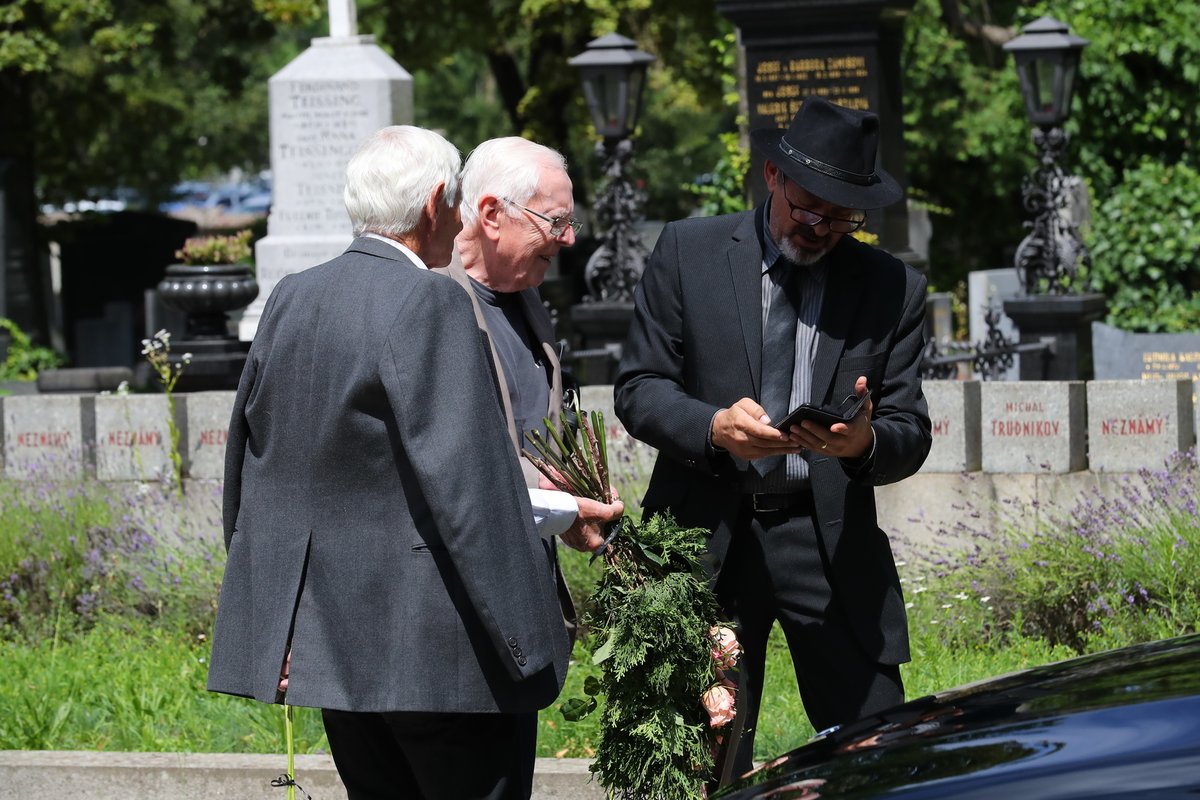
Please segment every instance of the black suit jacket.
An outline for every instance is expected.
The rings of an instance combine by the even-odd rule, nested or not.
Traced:
[[[208,688],[272,702],[290,636],[293,652],[288,703],[349,711],[489,712],[536,710],[554,701],[565,677],[569,646],[556,602],[552,555],[533,527],[527,491],[506,430],[491,364],[468,299],[454,281],[418,268],[388,243],[361,237],[338,259],[282,279],[266,306],[236,395],[226,456],[224,525],[228,556],[216,625]]]
[[[635,314],[616,382],[616,412],[631,434],[660,450],[644,502],[647,511],[670,510],[681,523],[713,530],[709,549],[720,560],[725,556],[741,506],[747,461],[713,452],[707,441],[713,414],[743,397],[759,398],[762,339],[761,290],[762,249],[754,218],[758,211],[671,223],[664,229],[636,291]],[[856,378],[866,375],[874,404],[875,454],[867,463],[853,463],[815,453],[809,462],[816,520],[832,568],[831,583],[866,651],[882,663],[900,663],[909,659],[906,614],[888,539],[878,526],[872,487],[899,480],[919,470],[931,445],[930,424],[917,370],[922,355],[926,281],[919,273],[889,255],[846,236],[829,255],[827,285],[820,318],[811,402],[834,405],[853,392]]]

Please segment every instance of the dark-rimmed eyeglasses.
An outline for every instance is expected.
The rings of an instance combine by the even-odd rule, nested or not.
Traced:
[[[786,178],[780,182],[783,187],[782,195],[790,210],[790,217],[794,221],[810,227],[815,227],[823,222],[827,224],[830,231],[844,234],[853,232],[862,227],[865,222],[865,215],[850,219],[826,216],[818,214],[806,208],[796,205],[788,198],[786,190]]]
[[[541,212],[536,211],[518,203],[507,197],[501,197],[503,201],[509,203],[538,218],[550,223],[549,235],[553,238],[560,238],[569,227],[574,233],[578,234],[582,226],[581,222],[573,218],[551,217]]]

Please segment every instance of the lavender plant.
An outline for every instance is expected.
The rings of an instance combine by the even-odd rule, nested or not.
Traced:
[[[75,484],[56,483],[48,476],[36,476],[30,481],[0,481],[0,639],[23,641],[42,639],[51,635],[70,636],[93,627],[104,617],[117,617],[201,632],[209,629],[220,581],[219,528],[212,519],[197,527],[180,523],[186,516],[170,485],[113,486],[86,480]]]
[[[923,586],[907,585],[909,599],[932,588],[943,614],[930,618],[942,627],[942,638],[977,644],[982,636],[998,645],[1011,636],[1041,639],[1053,646],[1064,645],[1078,653],[1200,631],[1200,521],[1197,517],[1197,480],[1200,470],[1194,449],[1171,456],[1160,470],[1147,469],[1113,480],[1106,489],[1094,488],[1069,510],[1038,508],[1021,522],[1008,522],[991,531],[978,526],[983,514],[964,508],[964,519],[955,527],[955,547],[944,549],[929,560],[931,580]]]

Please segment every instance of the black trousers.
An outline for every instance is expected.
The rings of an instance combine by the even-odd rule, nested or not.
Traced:
[[[827,558],[812,517],[787,512],[754,512],[747,507],[742,514],[717,585],[718,596],[737,626],[743,653],[737,672],[742,688],[736,699],[739,716],[744,714],[744,733],[734,761],[735,775],[751,769],[755,731],[764,681],[767,641],[774,622],[779,621],[792,657],[799,692],[807,715],[817,731],[849,722],[903,702],[904,694],[898,666],[878,663],[862,649],[830,586]]]
[[[408,712],[368,713],[324,710],[322,715],[333,758],[350,800],[526,800],[532,792],[537,726],[537,713],[507,714],[461,714]]]

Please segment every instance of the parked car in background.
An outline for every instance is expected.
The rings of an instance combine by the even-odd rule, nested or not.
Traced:
[[[1012,800],[1065,800],[1069,798],[1160,798],[1164,800],[1200,799],[1200,638],[1199,634],[1066,660],[921,698],[870,718],[821,734],[808,744],[768,763],[713,796],[722,800],[902,799],[949,798],[1004,798]]]

